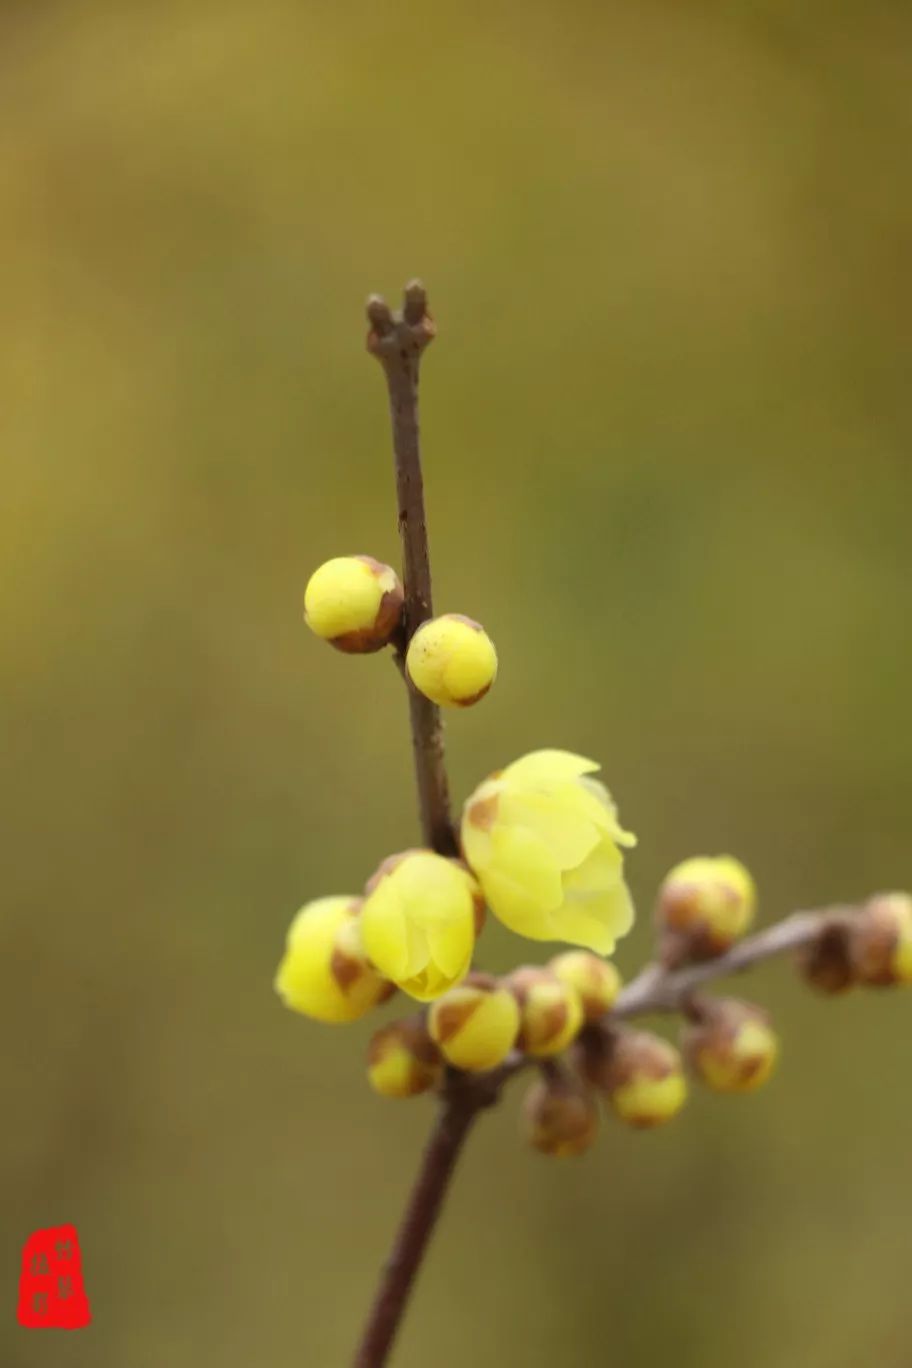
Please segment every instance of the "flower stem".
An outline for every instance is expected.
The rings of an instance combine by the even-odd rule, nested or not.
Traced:
[[[445,1095],[435,1125],[427,1142],[417,1177],[389,1256],[383,1268],[379,1285],[353,1363],[353,1368],[380,1368],[386,1364],[418,1271],[441,1210],[458,1159],[467,1136],[485,1101],[468,1089]]]
[[[440,709],[411,686],[405,671],[405,653],[409,640],[419,626],[433,615],[432,589],[421,463],[418,412],[418,385],[421,356],[435,335],[435,326],[427,310],[426,294],[420,282],[412,281],[405,290],[403,311],[394,315],[382,299],[373,295],[368,302],[368,349],[382,364],[388,388],[395,464],[399,526],[403,558],[404,606],[403,629],[397,647],[397,662],[408,687],[412,741],[422,830],[425,843],[442,855],[456,855],[458,846],[451,818]]]

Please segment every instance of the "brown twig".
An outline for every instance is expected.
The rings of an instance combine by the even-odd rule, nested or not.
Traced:
[[[427,310],[426,294],[420,282],[414,280],[405,289],[403,310],[395,315],[379,296],[371,296],[366,307],[370,328],[366,346],[383,366],[388,389],[395,461],[399,529],[402,546],[405,599],[402,635],[397,647],[397,662],[408,687],[412,741],[422,829],[426,844],[446,856],[457,854],[458,845],[452,824],[440,710],[409,683],[404,667],[405,653],[409,640],[420,625],[433,615],[432,589],[420,453],[418,410],[419,371],[422,354],[435,335],[435,326]]]
[[[798,950],[812,943],[820,934],[832,912],[797,912],[769,928],[741,941],[725,954],[714,959],[677,970],[667,971],[657,964],[649,965],[623,989],[609,1015],[617,1018],[680,1011],[692,994],[706,983],[741,972],[768,958]]]
[[[456,1164],[467,1136],[484,1103],[482,1093],[470,1088],[460,1088],[447,1093],[443,1098],[436,1121],[425,1148],[418,1174],[389,1257],[382,1271],[380,1282],[352,1368],[381,1368],[386,1363],[424,1254],[440,1213]]]
[[[422,285],[417,280],[406,287],[402,312],[394,315],[382,299],[373,295],[366,306],[369,321],[368,350],[382,363],[389,391],[405,590],[403,625],[396,647],[396,660],[408,688],[412,737],[421,823],[426,843],[444,856],[459,851],[451,819],[440,710],[410,685],[405,668],[405,653],[412,634],[433,614],[432,593],[419,441],[418,384],[421,355],[436,333]],[[484,1075],[466,1075],[450,1069],[441,1092],[440,1108],[353,1361],[353,1368],[384,1368],[466,1138],[481,1111],[496,1102],[507,1082],[530,1062],[515,1050],[500,1067]],[[709,981],[745,970],[765,959],[811,945],[832,919],[832,913],[801,912],[747,939],[713,961],[674,970],[657,963],[649,965],[623,991],[603,1022],[652,1013],[685,1011],[695,992]],[[561,1066],[552,1060],[542,1066],[547,1076],[558,1076]]]

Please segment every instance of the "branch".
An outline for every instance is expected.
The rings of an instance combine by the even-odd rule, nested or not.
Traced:
[[[421,356],[435,336],[435,326],[427,310],[426,294],[420,282],[414,280],[405,288],[403,312],[395,316],[380,296],[371,296],[366,309],[370,326],[367,342],[368,350],[382,363],[388,387],[395,463],[399,528],[403,555],[404,629],[397,647],[397,663],[408,687],[412,741],[422,829],[425,843],[442,855],[457,854],[458,845],[452,824],[440,710],[409,683],[405,670],[405,653],[409,640],[419,626],[433,615],[431,574],[421,465],[418,413],[418,385]]]
[[[738,943],[725,954],[715,959],[670,972],[658,964],[649,965],[623,989],[607,1018],[622,1018],[653,1013],[675,1012],[681,1010],[695,991],[708,982],[747,970],[763,960],[810,945],[820,934],[830,912],[797,912],[774,925]]]
[[[426,1145],[417,1177],[376,1293],[353,1364],[353,1368],[381,1368],[387,1361],[419,1268],[442,1208],[452,1175],[466,1139],[481,1109],[495,1101],[499,1089],[454,1075],[444,1093],[436,1122]]]

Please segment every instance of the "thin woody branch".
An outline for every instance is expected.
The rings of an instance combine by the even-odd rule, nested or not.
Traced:
[[[406,287],[402,312],[394,314],[379,296],[371,296],[366,309],[370,328],[366,347],[382,364],[388,388],[395,464],[399,529],[402,547],[405,598],[402,635],[397,647],[397,663],[408,687],[412,741],[422,829],[425,843],[442,855],[456,855],[458,847],[451,818],[440,709],[411,685],[404,669],[405,649],[419,625],[433,616],[432,587],[420,452],[418,392],[420,363],[423,352],[435,336],[435,326],[427,310],[426,294],[420,282],[414,280]]]
[[[411,1193],[388,1259],[383,1268],[379,1285],[352,1368],[381,1368],[387,1361],[420,1265],[441,1211],[462,1148],[483,1103],[477,1090],[465,1088],[455,1090],[444,1097],[433,1129],[428,1139]]]
[[[723,955],[705,962],[669,972],[656,964],[649,965],[623,989],[609,1017],[624,1018],[648,1014],[680,1011],[696,991],[714,980],[742,972],[769,958],[799,950],[810,945],[819,937],[832,913],[828,912],[796,912],[773,926],[739,942]]]

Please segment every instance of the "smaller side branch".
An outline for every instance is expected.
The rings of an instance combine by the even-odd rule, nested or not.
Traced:
[[[820,934],[829,912],[797,912],[773,926],[742,941],[721,957],[674,971],[666,971],[659,965],[650,965],[624,988],[607,1019],[679,1011],[693,994],[706,983],[744,971],[764,960],[785,953],[793,952],[811,944]]]

